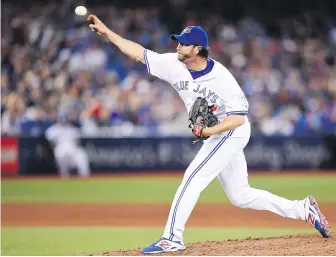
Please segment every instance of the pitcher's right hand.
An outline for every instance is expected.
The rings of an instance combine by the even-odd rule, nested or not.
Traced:
[[[103,36],[107,36],[107,34],[109,30],[105,24],[95,15],[92,14],[88,16],[87,20],[93,22],[88,26],[99,35]]]

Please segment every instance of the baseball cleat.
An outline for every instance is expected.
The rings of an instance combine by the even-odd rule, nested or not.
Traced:
[[[331,231],[330,232],[330,227],[327,219],[321,211],[315,198],[311,196],[308,196],[305,200],[305,218],[307,222],[311,224],[320,232],[322,236],[326,238],[330,237]]]
[[[152,254],[168,252],[172,252],[181,251],[185,249],[185,247],[183,243],[181,242],[177,242],[169,240],[165,238],[162,238],[160,239],[151,245],[142,249],[142,253],[148,254]]]

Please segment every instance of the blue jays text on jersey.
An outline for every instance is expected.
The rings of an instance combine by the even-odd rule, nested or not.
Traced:
[[[197,87],[192,89],[193,92],[196,93],[201,94],[199,95],[205,98],[212,103],[216,103],[217,99],[219,99],[219,97],[217,94],[206,87],[199,84],[198,83]],[[173,84],[174,87],[178,92],[182,90],[189,90],[189,81],[180,81]]]

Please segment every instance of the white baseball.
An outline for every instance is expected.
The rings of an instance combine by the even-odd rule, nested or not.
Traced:
[[[76,15],[83,16],[85,16],[87,13],[87,8],[83,6],[77,6],[75,9],[75,11]]]

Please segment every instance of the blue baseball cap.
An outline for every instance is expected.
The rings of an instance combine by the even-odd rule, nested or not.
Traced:
[[[208,38],[207,34],[204,29],[199,26],[188,26],[182,31],[180,35],[176,34],[171,34],[170,38],[184,44],[191,45],[197,45],[201,46],[205,48],[208,46]]]
[[[66,122],[67,120],[67,116],[65,112],[58,112],[57,115],[57,120],[60,122]]]

